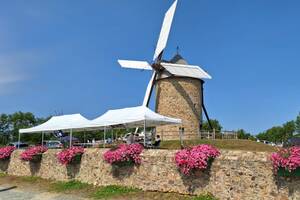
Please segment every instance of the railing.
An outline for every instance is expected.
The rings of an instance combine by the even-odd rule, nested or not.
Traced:
[[[199,132],[191,131],[158,131],[157,130],[156,135],[160,135],[162,141],[163,140],[174,140],[179,139],[181,138],[182,140],[189,139],[213,139],[211,140],[218,139],[225,139],[223,140],[230,139],[238,139],[237,132],[233,131],[217,131],[213,130],[211,131],[197,131]]]

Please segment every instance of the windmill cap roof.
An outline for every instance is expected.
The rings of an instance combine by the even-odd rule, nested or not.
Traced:
[[[170,61],[170,63],[179,64],[188,65],[187,61],[179,54],[177,53]]]

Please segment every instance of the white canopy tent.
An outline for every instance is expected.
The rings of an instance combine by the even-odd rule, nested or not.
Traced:
[[[90,123],[90,120],[89,120],[85,118],[80,114],[72,114],[68,115],[54,116],[44,123],[37,126],[31,128],[21,129],[19,131],[19,143],[20,141],[20,134],[27,133],[37,133],[41,132],[42,134],[42,145],[43,143],[43,139],[44,133],[56,131],[61,130],[68,132],[70,132],[70,145],[71,147],[72,139],[72,131],[84,130],[86,126]]]
[[[106,128],[115,127],[133,128],[136,127],[144,127],[144,133],[146,132],[146,127],[155,127],[161,125],[178,124],[182,123],[181,119],[178,119],[164,116],[154,112],[145,106],[139,106],[137,107],[132,107],[114,110],[110,110],[105,113],[101,116],[91,121],[87,128],[100,128],[106,130]],[[145,140],[146,134],[144,134],[144,144],[145,146]]]
[[[144,126],[145,121],[147,125],[147,127],[154,127],[159,125],[178,124],[182,124],[181,119],[178,119],[164,116],[154,112],[145,106],[139,106],[137,107],[133,107],[125,108],[121,109],[109,110],[105,113],[99,117],[95,119],[90,121],[88,128],[93,128],[97,127],[100,128],[121,125],[128,128],[140,127]]]
[[[46,122],[40,125],[31,128],[23,129],[19,129],[19,143],[20,141],[20,134],[27,133],[35,133],[42,132],[42,143],[43,139],[44,133],[62,130],[70,133],[70,147],[71,145],[72,131],[87,130],[95,130],[100,129],[104,130],[104,138],[107,127],[108,128],[120,127],[127,128],[144,127],[144,133],[146,132],[146,127],[155,127],[161,125],[178,124],[182,124],[181,119],[178,119],[164,116],[154,112],[145,106],[140,106],[136,107],[132,107],[114,110],[110,110],[105,113],[99,117],[91,121],[78,114],[65,115],[59,116],[55,116],[51,118]],[[146,134],[144,134],[144,144],[145,146],[145,140]]]

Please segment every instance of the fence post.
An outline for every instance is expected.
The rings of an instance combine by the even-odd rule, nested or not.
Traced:
[[[181,147],[183,150],[183,129],[181,128],[179,128],[180,142]]]

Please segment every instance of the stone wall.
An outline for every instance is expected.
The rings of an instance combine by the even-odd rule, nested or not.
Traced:
[[[275,200],[294,199],[292,200],[300,199],[300,178],[277,178],[273,176],[272,166],[268,159],[269,153],[260,153],[237,151],[221,151],[221,156],[214,161],[209,172],[200,172],[190,177],[185,177],[180,174],[176,168],[173,159],[175,151],[163,150],[144,150],[142,157],[142,164],[138,167],[128,167],[114,168],[103,161],[102,156],[106,149],[87,149],[82,158],[81,164],[67,167],[63,166],[58,163],[55,155],[58,150],[48,150],[43,156],[41,163],[32,163],[24,162],[19,159],[20,151],[15,151],[12,156],[10,161],[4,162],[0,160],[0,170],[12,175],[23,176],[28,176],[33,175],[48,179],[63,180],[75,179],[80,181],[97,185],[109,185],[114,184],[128,186],[133,186],[145,190],[169,192],[174,192],[186,194],[200,194],[206,192],[210,192],[221,200],[228,199],[254,200],[261,199]]]
[[[170,77],[166,78],[160,79],[156,81],[156,112],[166,116],[182,119],[183,124],[174,126],[175,125],[169,125],[157,127],[157,133],[163,137],[163,140],[179,139],[179,127],[184,127],[185,138],[192,138],[197,136],[199,132],[200,126],[200,122],[202,119],[202,113],[201,80],[196,79],[192,78],[182,77]]]

